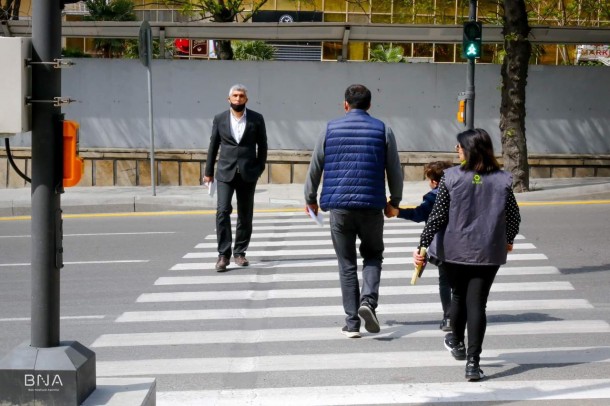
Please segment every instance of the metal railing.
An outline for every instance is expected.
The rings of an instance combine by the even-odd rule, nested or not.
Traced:
[[[180,23],[150,22],[153,39],[166,38],[202,38],[226,40],[257,40],[303,42],[320,41],[340,42],[346,44],[350,42],[407,42],[430,43],[461,43],[463,34],[463,25],[425,25],[379,24],[324,23]],[[610,44],[610,28],[589,27],[532,26],[530,42],[541,44]],[[84,22],[62,22],[62,37],[125,38],[137,39],[141,22],[82,21]],[[31,36],[32,21],[3,21],[0,32],[7,36]],[[502,43],[504,39],[502,33],[503,27],[487,25],[483,27],[483,43]]]

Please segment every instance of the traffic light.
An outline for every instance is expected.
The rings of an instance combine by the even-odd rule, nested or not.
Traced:
[[[65,120],[63,123],[63,187],[69,187],[74,186],[79,183],[83,172],[83,159],[78,156],[79,148],[78,143],[79,145],[79,125],[76,121]]]
[[[463,36],[462,53],[462,57],[468,59],[476,59],[481,57],[482,51],[482,23],[478,21],[466,21],[463,26]]]

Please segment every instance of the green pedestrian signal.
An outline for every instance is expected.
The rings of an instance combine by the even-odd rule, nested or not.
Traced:
[[[478,21],[468,21],[463,24],[463,30],[462,57],[468,59],[476,59],[481,57],[482,51],[482,23]]]

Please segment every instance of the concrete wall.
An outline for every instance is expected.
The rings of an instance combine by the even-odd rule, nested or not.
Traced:
[[[152,66],[156,148],[162,150],[200,150],[207,149],[213,116],[227,107],[226,96],[231,85],[238,81],[249,88],[249,108],[259,111],[266,118],[270,150],[311,150],[326,121],[342,114],[343,92],[350,83],[363,83],[373,92],[372,114],[388,123],[395,130],[400,151],[450,151],[455,143],[455,134],[464,127],[456,122],[457,94],[465,88],[466,66],[457,64],[389,64],[358,62],[341,63],[317,62],[266,62],[155,60]],[[610,69],[605,67],[531,66],[528,79],[526,128],[529,154],[610,154]],[[149,145],[146,69],[136,60],[77,59],[74,67],[62,70],[62,94],[79,101],[64,107],[65,117],[81,123],[80,148],[147,149]],[[496,151],[500,151],[498,128],[501,78],[499,65],[476,65],[476,126],[486,129],[494,136]],[[11,138],[11,146],[29,146],[31,133]]]

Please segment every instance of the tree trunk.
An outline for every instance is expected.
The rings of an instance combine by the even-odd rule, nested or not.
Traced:
[[[502,83],[500,117],[500,124],[504,169],[513,174],[513,191],[518,192],[525,192],[529,190],[529,170],[526,139],[525,124],[526,109],[525,108],[528,65],[531,54],[531,44],[528,39],[530,30],[524,0],[504,0],[503,32],[506,55],[501,68]]]
[[[233,51],[231,45],[231,41],[229,40],[216,40],[215,43],[216,52],[218,59],[223,60],[232,60],[233,58]]]

